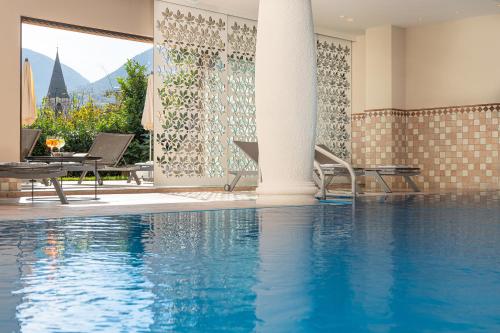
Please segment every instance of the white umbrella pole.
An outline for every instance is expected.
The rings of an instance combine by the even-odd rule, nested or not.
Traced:
[[[149,147],[150,145],[149,150],[149,161],[152,161],[152,139],[153,131],[149,131]]]

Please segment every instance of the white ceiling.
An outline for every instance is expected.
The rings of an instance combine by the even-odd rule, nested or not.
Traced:
[[[358,34],[363,32],[366,28],[388,24],[392,24],[397,26],[406,27],[476,16],[500,14],[500,0],[312,0],[315,25],[320,29],[350,34]],[[172,2],[253,19],[257,18],[259,0],[169,0]]]

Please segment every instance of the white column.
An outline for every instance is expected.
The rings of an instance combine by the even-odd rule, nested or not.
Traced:
[[[257,134],[259,146],[259,162],[262,178],[257,190],[259,203],[307,203],[314,202],[315,187],[312,181],[312,174],[316,120],[316,52],[311,5],[311,0],[260,0],[258,26],[256,61],[256,112]]]

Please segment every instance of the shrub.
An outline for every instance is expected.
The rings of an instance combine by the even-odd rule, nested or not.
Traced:
[[[105,132],[122,133],[127,130],[127,119],[123,110],[115,105],[109,105],[102,107],[96,106],[91,99],[82,106],[76,106],[74,103],[66,115],[61,114],[57,114],[50,108],[45,106],[38,110],[38,116],[35,122],[29,127],[42,130],[38,145],[34,148],[33,155],[47,155],[50,151],[45,144],[46,138],[50,136],[59,136],[65,139],[66,144],[63,150],[74,152],[86,152],[90,147],[95,137],[98,132]]]

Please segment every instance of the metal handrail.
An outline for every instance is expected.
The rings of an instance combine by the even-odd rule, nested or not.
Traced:
[[[315,148],[318,152],[326,156],[344,167],[349,171],[351,178],[351,188],[353,196],[353,197],[357,197],[356,188],[356,177],[354,169],[349,163],[334,155],[334,154],[327,150],[317,145],[316,144]],[[319,171],[323,176],[324,178],[323,172],[319,166]]]

